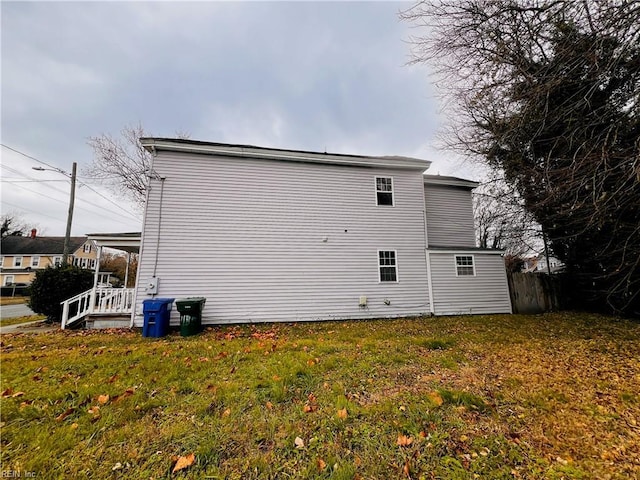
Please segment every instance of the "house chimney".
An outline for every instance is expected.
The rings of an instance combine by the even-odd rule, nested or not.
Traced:
[[[36,237],[37,231],[35,228],[31,230],[30,238],[35,239]]]

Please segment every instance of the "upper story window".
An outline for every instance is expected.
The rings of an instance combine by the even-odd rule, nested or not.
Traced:
[[[378,250],[379,268],[379,282],[398,282],[397,268],[396,251],[394,250],[386,251]]]
[[[13,284],[14,282],[14,276],[12,275],[6,275],[4,279],[4,286],[9,286]]]
[[[54,266],[58,266],[61,265],[62,261],[62,256],[56,256],[53,258],[53,262]]]
[[[90,253],[91,251],[91,244],[87,243],[85,243],[83,247],[83,252],[86,253]]]
[[[456,269],[456,276],[475,276],[474,256],[470,255],[455,255]]]
[[[40,257],[38,256],[33,256],[31,259],[31,267],[39,267],[40,263]]]
[[[382,206],[394,206],[393,183],[393,177],[376,177],[376,187],[377,205]]]
[[[22,262],[23,258],[22,256],[18,256],[14,257],[14,267],[20,267],[22,266]]]

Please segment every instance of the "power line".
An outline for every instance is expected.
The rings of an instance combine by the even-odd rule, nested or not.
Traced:
[[[21,185],[14,185],[17,187],[25,190],[45,197],[60,203],[67,204],[67,200],[60,200],[45,194]],[[120,214],[111,210],[104,209],[98,205],[81,198],[77,199],[91,205],[104,211],[112,213],[116,215],[120,215]],[[97,213],[92,210],[78,206],[75,208],[93,214]],[[111,220],[118,221],[122,218],[116,218],[108,216]],[[135,219],[132,216],[131,219]]]
[[[18,150],[7,145],[3,143],[0,143],[1,146],[21,155],[25,157],[33,160],[44,165],[45,165],[58,171],[64,171],[58,167],[56,167],[38,159]]]
[[[67,196],[67,192],[46,184],[49,180],[43,179],[38,179],[29,176],[17,170],[5,165],[0,165],[4,168],[15,174],[19,175],[30,180],[31,181],[39,183],[44,183],[47,187]],[[91,187],[91,186],[84,182],[78,182],[81,186],[85,186],[92,191],[127,214],[127,216],[131,219],[139,222],[141,219],[131,214],[131,212],[122,207]],[[82,198],[80,200],[95,207],[112,213],[120,216],[121,214],[112,210],[108,210],[101,206]],[[23,153],[7,147],[21,154]],[[34,158],[27,155],[28,158]],[[40,163],[46,164],[44,161]],[[19,187],[21,185],[15,185]],[[88,213],[94,213],[93,211]]]

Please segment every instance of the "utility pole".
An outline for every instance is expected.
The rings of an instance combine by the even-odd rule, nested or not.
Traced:
[[[73,162],[72,168],[72,172],[70,175],[66,172],[58,168],[48,169],[41,167],[32,167],[33,170],[40,171],[54,171],[71,178],[71,185],[70,196],[67,220],[66,231],[64,239],[62,265],[67,265],[70,252],[70,241],[72,222],[74,207],[76,179],[77,163]]]
[[[66,230],[63,249],[63,253],[62,264],[67,265],[70,252],[70,239],[74,207],[76,179],[77,163],[73,162],[72,168],[71,179],[71,184],[70,197],[67,220]]]

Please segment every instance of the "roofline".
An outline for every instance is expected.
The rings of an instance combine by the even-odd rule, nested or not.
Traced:
[[[431,161],[409,157],[395,156],[369,156],[327,153],[309,151],[281,149],[244,145],[229,144],[180,139],[149,137],[144,137],[139,140],[144,148],[151,153],[162,151],[179,152],[221,156],[256,158],[268,160],[279,160],[309,163],[317,163],[372,167],[381,167],[401,169],[426,170],[431,165]]]
[[[470,189],[474,189],[478,187],[481,183],[473,181],[456,177],[448,176],[432,175],[424,174],[423,176],[425,184],[441,185],[462,187]]]
[[[454,246],[439,246],[431,245],[427,247],[427,251],[435,253],[475,253],[496,254],[501,255],[505,253],[505,250],[501,249],[497,249],[480,247]]]

